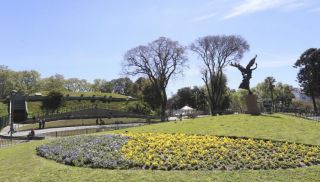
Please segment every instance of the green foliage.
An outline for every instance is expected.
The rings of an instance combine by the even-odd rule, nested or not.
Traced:
[[[206,84],[207,92],[207,96],[211,112],[211,114],[218,113],[227,108],[226,105],[229,105],[224,102],[227,96],[227,78],[225,74],[214,74],[210,76],[210,82],[207,82]]]
[[[47,91],[49,92],[53,90],[60,91],[58,92],[63,92],[65,89],[64,85],[65,83],[64,76],[59,74],[58,74],[51,76],[47,78],[42,79],[41,82],[41,86],[43,91]]]
[[[8,114],[8,108],[7,104],[0,102],[0,116],[7,116]]]
[[[308,112],[313,110],[313,106],[311,101],[295,100],[293,100],[292,103],[292,107],[296,109],[300,109]]]
[[[313,102],[314,110],[317,111],[317,106],[315,98],[319,96],[320,94],[320,71],[319,73],[320,67],[320,49],[314,48],[309,48],[304,52],[296,62],[294,65],[295,68],[299,68],[299,71],[297,77],[298,81],[304,92],[308,95],[312,97]]]
[[[195,108],[202,111],[207,111],[207,104],[206,97],[205,88],[200,88],[196,86],[192,87],[194,88],[187,87],[183,87],[185,88],[178,89],[177,93],[171,97],[168,101],[168,108],[173,109],[179,109],[187,105],[193,108]]]
[[[240,36],[232,35],[218,35],[216,36],[205,36],[198,39],[190,46],[191,50],[197,54],[201,58],[204,65],[202,71],[202,79],[205,84],[207,92],[207,96],[211,114],[211,116],[224,109],[222,105],[225,98],[227,77],[224,74],[224,69],[233,61],[238,61],[242,58],[244,53],[249,50],[249,45],[245,39]]]
[[[81,80],[77,78],[71,78],[69,79],[68,79],[64,81],[64,85],[65,89],[69,91],[70,92],[88,92],[92,90],[91,85],[91,84],[86,81],[88,80],[82,79]]]
[[[40,74],[36,71],[33,70],[29,71],[22,71],[16,72],[12,70],[5,66],[0,66],[0,98],[4,98],[9,95],[12,90],[16,90],[21,94],[28,94],[36,92],[40,90]]]
[[[131,102],[127,105],[126,110],[128,112],[132,112],[134,113],[147,115],[151,114],[152,111],[150,107],[147,103],[139,101],[133,101],[135,102]]]
[[[42,103],[42,109],[46,111],[53,111],[57,109],[61,106],[62,106],[64,102],[63,95],[61,92],[57,91],[52,91],[47,95],[47,99],[45,99]]]
[[[293,97],[294,99],[294,95],[292,92],[292,86],[279,82],[273,86],[272,87],[272,91],[271,93],[270,86],[270,79],[269,81],[267,77],[266,80],[263,82],[257,84],[257,86],[252,89],[254,93],[258,96],[258,98],[260,101],[272,99],[273,98],[275,107],[282,107],[280,106],[286,107],[290,107],[292,102]],[[272,82],[272,86],[273,84],[275,82]]]
[[[231,110],[236,112],[243,113],[245,112],[247,108],[246,103],[245,97],[248,95],[248,91],[243,89],[239,89],[236,91],[231,91],[229,92],[230,104],[230,108]]]

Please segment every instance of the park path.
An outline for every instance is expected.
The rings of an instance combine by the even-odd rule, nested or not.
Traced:
[[[147,124],[145,123],[129,123],[127,124],[117,124],[101,125],[83,126],[65,127],[58,128],[54,128],[40,129],[34,130],[36,135],[39,135],[49,133],[64,131],[82,130],[85,129],[102,129],[113,128],[132,127],[141,126]],[[26,130],[28,131],[18,131],[14,133],[13,132],[13,136],[27,136],[30,131],[31,130]],[[10,129],[6,127],[1,131],[0,135],[9,136],[8,132],[9,130]]]

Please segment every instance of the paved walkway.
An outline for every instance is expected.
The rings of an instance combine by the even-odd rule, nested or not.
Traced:
[[[113,128],[132,127],[141,126],[147,124],[145,123],[130,123],[126,124],[119,124],[101,125],[83,126],[67,127],[55,128],[51,128],[34,130],[36,135],[44,134],[49,133],[64,131],[69,131],[87,129],[98,129]],[[13,136],[27,136],[30,131],[31,130],[26,130],[28,131],[20,131],[13,133]],[[9,136],[8,131],[9,131],[8,128],[4,128],[1,132],[0,135]]]

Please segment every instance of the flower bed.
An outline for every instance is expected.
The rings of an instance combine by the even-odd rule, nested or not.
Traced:
[[[122,146],[127,143],[128,137],[124,136],[116,135],[105,135],[103,136],[80,136],[61,138],[53,141],[48,144],[37,147],[37,154],[43,157],[54,160],[61,163],[69,165],[89,167],[98,168],[103,168],[116,169],[125,168],[130,165],[130,161],[124,158],[120,151]]]
[[[152,169],[169,170],[211,170],[215,169],[226,170],[249,169],[267,169],[290,168],[300,167],[320,164],[320,147],[282,142],[277,142],[249,139],[236,139],[225,137],[220,137],[204,135],[170,134],[148,133],[128,133],[124,135],[88,136],[82,136],[60,139],[46,145],[41,146],[37,148],[38,154],[47,158],[52,159],[65,164],[80,166],[111,168],[117,168],[121,169],[128,168]]]

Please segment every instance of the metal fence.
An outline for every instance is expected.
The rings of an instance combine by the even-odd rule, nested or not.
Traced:
[[[47,138],[55,138],[62,137],[73,136],[87,134],[95,133],[100,132],[106,131],[115,130],[122,128],[126,128],[125,127],[115,126],[117,127],[103,128],[92,128],[82,129],[74,130],[58,131],[47,133],[39,135],[37,136],[43,136]]]
[[[9,117],[7,116],[4,116],[0,117],[0,131],[9,124]]]
[[[283,113],[289,115],[306,119],[313,120],[319,122],[320,122],[320,112],[316,112],[308,110],[293,108],[277,108],[276,107],[275,112]]]
[[[0,148],[8,147],[9,146],[19,143],[25,142],[25,140],[17,140],[4,138],[0,137]]]

